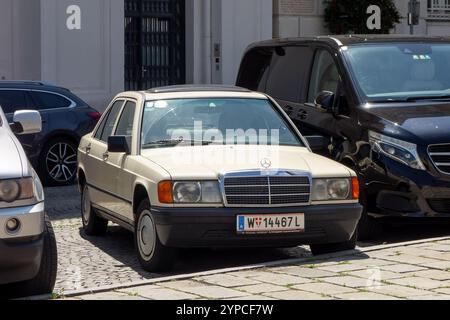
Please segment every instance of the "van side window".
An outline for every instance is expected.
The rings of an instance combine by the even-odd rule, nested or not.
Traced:
[[[304,87],[308,76],[313,55],[313,50],[306,46],[292,46],[290,47],[277,47],[274,51],[269,78],[267,82],[266,92],[273,97],[281,100],[293,102],[299,102],[304,94],[302,91]]]
[[[330,52],[322,49],[317,52],[313,67],[311,76],[309,92],[308,97],[308,102],[313,102],[317,96],[321,91],[330,91],[336,94],[338,87],[340,79],[338,69]]]
[[[266,83],[272,57],[273,48],[257,48],[251,50],[247,53],[243,59],[241,66],[241,70],[238,76],[237,85],[250,90],[257,91],[265,91]]]

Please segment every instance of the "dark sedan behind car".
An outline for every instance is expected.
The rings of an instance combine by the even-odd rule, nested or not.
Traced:
[[[101,114],[67,89],[40,82],[26,81],[0,81],[0,104],[8,120],[12,120],[13,113],[17,110],[29,109],[40,111],[43,123],[41,134],[27,135],[18,137],[24,148],[32,164],[46,185],[65,185],[73,183],[76,177],[77,155],[77,148],[81,137],[93,130]]]

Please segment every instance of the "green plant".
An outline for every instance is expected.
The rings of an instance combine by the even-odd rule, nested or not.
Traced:
[[[329,29],[331,33],[336,34],[388,34],[391,29],[398,23],[400,22],[400,15],[393,1],[391,0],[360,0],[356,1],[352,0],[325,0],[325,26]],[[381,29],[369,30],[367,26],[367,20],[371,14],[367,14],[367,8],[372,5],[376,5],[380,7],[381,11]]]

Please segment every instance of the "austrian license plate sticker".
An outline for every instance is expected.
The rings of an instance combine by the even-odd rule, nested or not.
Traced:
[[[303,213],[296,214],[288,214],[266,215],[237,215],[237,233],[276,233],[299,232],[304,232],[305,228],[305,217]]]

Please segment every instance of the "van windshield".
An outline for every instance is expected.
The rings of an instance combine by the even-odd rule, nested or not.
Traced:
[[[200,99],[182,99],[147,101],[144,108],[141,138],[142,149],[199,145],[222,144],[275,145],[285,145],[304,146],[299,137],[293,130],[289,124],[275,108],[269,100],[259,99],[221,99],[215,98],[209,99],[204,98]]]
[[[344,51],[344,55],[350,67],[350,71],[360,91],[369,102],[408,101],[423,99],[450,99],[450,44],[426,43],[385,43],[381,44],[370,44],[350,46]]]

